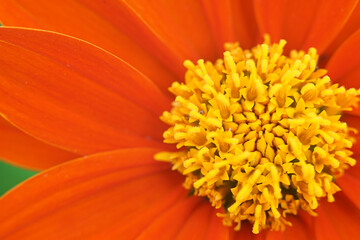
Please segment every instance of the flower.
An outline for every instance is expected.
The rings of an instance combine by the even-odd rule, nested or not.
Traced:
[[[359,182],[359,166],[352,167],[335,181],[343,191],[335,194],[335,202],[320,201],[317,218],[303,212],[288,218],[293,225],[283,232],[262,230],[259,235],[254,235],[250,224],[243,222],[239,233],[223,225],[214,208],[202,198],[190,196],[182,185],[184,177],[169,170],[169,164],[155,161],[153,156],[160,152],[177,150],[162,143],[162,134],[168,127],[158,119],[163,111],[170,110],[172,99],[166,89],[175,81],[182,81],[185,70],[181,67],[185,58],[195,62],[199,59],[215,60],[222,57],[223,43],[238,41],[242,48],[253,48],[264,33],[268,33],[275,43],[282,38],[287,40],[289,49],[305,49],[316,47],[320,54],[319,66],[327,69],[332,80],[348,87],[360,87],[357,80],[359,57],[358,6],[356,1],[329,1],[323,2],[283,1],[208,1],[152,2],[84,1],[69,1],[40,1],[35,4],[29,1],[6,1],[0,7],[1,21],[5,27],[0,29],[1,66],[0,73],[0,112],[9,122],[29,135],[12,130],[7,135],[24,141],[18,147],[41,157],[41,161],[32,162],[31,158],[23,158],[21,152],[2,150],[14,162],[40,168],[53,166],[9,192],[0,201],[0,237],[12,239],[41,238],[116,238],[129,239],[136,238],[223,239],[239,238],[356,239],[360,217],[358,196]],[[355,110],[344,117],[349,126],[357,127],[359,112]],[[249,90],[246,94],[253,96],[248,100],[261,103],[263,99]],[[352,148],[355,158],[359,153],[359,144]],[[212,105],[220,107],[223,98],[219,97]],[[72,156],[80,158],[55,166],[59,162],[69,160]],[[57,32],[28,29],[18,27],[40,28]],[[7,130],[14,128],[4,121]],[[295,139],[290,145],[298,146]],[[296,156],[297,151],[289,150]]]

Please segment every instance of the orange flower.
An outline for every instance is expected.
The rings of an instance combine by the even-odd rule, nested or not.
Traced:
[[[1,121],[2,130],[0,146],[0,156],[14,163],[40,169],[52,167],[20,185],[0,199],[0,239],[7,239],[146,239],[355,239],[359,236],[360,210],[360,168],[356,165],[348,169],[342,177],[336,177],[336,184],[343,190],[335,194],[335,203],[320,200],[317,209],[312,202],[301,207],[316,208],[317,218],[303,211],[285,217],[294,225],[282,231],[270,231],[262,228],[272,227],[271,223],[262,225],[260,215],[276,216],[276,209],[297,211],[300,207],[266,206],[257,202],[247,220],[242,222],[240,232],[225,226],[216,214],[218,210],[203,198],[193,196],[183,187],[184,177],[170,169],[169,164],[154,160],[154,155],[161,152],[159,159],[168,160],[187,177],[186,185],[198,195],[211,199],[213,191],[201,193],[201,187],[210,182],[218,173],[216,169],[209,175],[193,174],[178,166],[192,166],[192,159],[182,159],[164,152],[178,152],[171,145],[162,143],[162,134],[169,127],[158,119],[164,111],[170,111],[173,98],[167,90],[174,81],[183,82],[185,71],[182,64],[187,58],[194,62],[201,58],[213,62],[222,56],[224,43],[238,41],[243,50],[255,47],[267,32],[276,44],[281,38],[287,41],[286,55],[292,49],[316,48],[320,54],[319,67],[327,69],[332,81],[350,88],[359,88],[360,40],[360,7],[356,1],[191,1],[75,1],[71,0],[49,1],[4,0],[0,5],[0,17],[4,27],[0,28],[0,113],[6,120]],[[257,105],[253,112],[261,112],[261,105],[273,102],[279,117],[300,115],[314,116],[304,112],[314,106],[326,106],[326,113],[316,115],[336,125],[339,130],[328,132],[318,127],[317,144],[336,152],[340,168],[334,162],[320,166],[318,162],[299,168],[294,161],[292,175],[307,183],[315,189],[321,182],[306,181],[314,172],[310,168],[317,168],[321,176],[336,175],[352,164],[350,154],[346,147],[351,145],[350,131],[336,119],[334,110],[349,111],[357,94],[339,92],[335,86],[325,85],[339,93],[330,93],[317,80],[325,78],[311,63],[304,60],[300,54],[287,60],[290,69],[297,59],[309,70],[323,94],[320,100],[301,91],[298,83],[282,89],[284,82],[304,80],[299,73],[289,74],[281,80],[259,80],[250,76],[261,70],[263,74],[269,73],[265,58],[258,57],[254,51],[241,55],[235,45],[228,45],[229,52],[225,54],[225,65],[215,64],[221,78],[242,88],[230,98],[224,93],[209,100],[206,110],[215,116],[207,123],[217,125],[216,119],[223,119],[223,128],[207,137],[201,127],[181,132],[172,128],[173,118],[196,119],[201,123],[201,110],[194,100],[177,98],[172,112],[161,117],[171,128],[164,134],[165,141],[185,145],[186,154],[195,157],[193,150],[204,146],[215,146],[222,151],[215,154],[217,159],[231,161],[227,154],[240,155],[247,159],[254,144],[234,149],[242,143],[240,138],[232,138],[233,123],[251,121],[252,116],[249,112],[244,119],[235,114]],[[313,129],[310,125],[285,137],[289,143],[278,147],[301,162],[310,149],[301,150]],[[200,61],[197,67],[189,62],[185,64],[189,70],[186,77],[198,79],[188,87],[197,92],[210,90],[196,81],[209,81]],[[233,176],[251,194],[269,192],[276,196],[276,189],[259,190],[254,184],[260,176],[260,169],[255,169],[252,176]],[[359,109],[344,113],[344,120],[350,127],[359,128]],[[306,199],[305,193],[316,199],[299,184],[298,189],[291,187],[286,190],[299,192],[290,195]],[[267,175],[263,176],[275,186],[277,170],[270,166]],[[250,81],[247,86],[237,85],[236,75],[242,73]],[[259,139],[256,150],[264,149],[263,155],[270,159],[271,152]],[[227,211],[232,212],[243,203],[237,197]],[[181,104],[186,104],[194,111],[192,116],[184,114]],[[243,105],[233,107],[237,95],[245,96]],[[352,149],[355,160],[360,152],[359,140]],[[182,85],[173,84],[171,90],[178,96]],[[242,72],[230,66],[235,63],[246,66]],[[262,231],[254,236],[253,223]],[[317,57],[311,49],[308,54],[315,61]],[[334,141],[345,142],[340,150]],[[255,130],[254,137],[261,139],[259,130]],[[226,175],[215,181],[221,185]],[[329,189],[327,196],[330,201],[333,193]],[[278,84],[271,93],[266,89]],[[232,191],[235,194],[242,191],[240,187]],[[188,138],[187,133],[194,134],[195,138]],[[325,99],[331,103],[316,103]],[[51,31],[20,28],[29,27]],[[290,113],[286,108],[297,109]],[[235,172],[241,170],[228,166]],[[263,52],[270,45],[263,45]],[[77,159],[58,165],[73,158]],[[266,164],[260,160],[257,165]],[[325,178],[315,178],[325,182]]]

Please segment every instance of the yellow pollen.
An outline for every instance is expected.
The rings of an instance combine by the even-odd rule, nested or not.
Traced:
[[[249,50],[243,50],[237,44],[225,43],[224,58],[217,60],[213,63],[200,60],[195,64],[187,60],[184,64],[188,70],[185,76],[185,83],[174,82],[169,90],[176,96],[171,112],[164,112],[161,119],[171,127],[164,133],[164,143],[175,144],[180,151],[174,152],[161,152],[154,157],[158,160],[173,163],[173,168],[186,176],[184,186],[194,195],[206,197],[214,207],[224,209],[217,214],[223,218],[224,224],[240,229],[242,221],[247,220],[253,224],[253,232],[258,233],[263,229],[284,230],[285,226],[291,224],[286,218],[287,214],[296,215],[300,209],[314,215],[320,198],[327,197],[329,202],[335,201],[333,195],[341,189],[336,185],[336,179],[341,176],[346,169],[356,163],[350,150],[354,141],[350,135],[351,129],[339,119],[344,111],[350,111],[356,106],[360,90],[348,89],[332,84],[324,69],[317,69],[318,56],[314,47],[307,51],[291,51],[289,56],[284,56],[283,51],[286,41],[282,40],[277,44],[271,44],[267,36],[264,43]]]

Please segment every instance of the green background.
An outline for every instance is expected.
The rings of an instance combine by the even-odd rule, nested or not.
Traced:
[[[13,166],[4,162],[0,160],[0,196],[2,195],[16,185],[21,182],[37,173],[37,172],[24,169]]]

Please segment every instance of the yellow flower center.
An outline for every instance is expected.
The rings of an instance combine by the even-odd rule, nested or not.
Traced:
[[[349,167],[356,163],[350,150],[354,140],[349,136],[350,128],[340,120],[342,111],[349,111],[356,105],[360,91],[353,89],[347,90],[337,84],[332,84],[324,69],[317,69],[318,56],[314,47],[307,51],[291,51],[289,57],[282,55],[286,41],[282,40],[277,44],[271,44],[267,36],[264,43],[249,50],[243,50],[237,44],[225,44],[224,59],[219,59],[214,63],[199,60],[196,65],[187,60],[184,64],[188,70],[185,76],[185,83],[174,82],[169,90],[176,96],[171,112],[163,112],[161,119],[171,127],[164,133],[164,143],[177,144],[178,152],[161,152],[154,157],[158,160],[171,162],[176,170],[186,176],[184,186],[195,195],[206,197],[214,207],[224,209],[218,215],[223,217],[224,225],[235,225],[235,230],[239,230],[243,220],[249,220],[253,225],[253,232],[257,233],[262,229],[284,230],[285,225],[292,225],[286,219],[287,214],[296,214],[300,208],[313,215],[317,215],[313,210],[317,208],[319,199],[326,196],[329,202],[334,201],[333,194],[340,190],[335,181]]]

